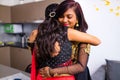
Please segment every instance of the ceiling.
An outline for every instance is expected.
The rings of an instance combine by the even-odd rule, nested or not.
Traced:
[[[42,0],[0,0],[0,5],[10,6],[14,6],[15,5],[27,3],[33,2],[37,1],[35,2],[40,1],[44,1]]]

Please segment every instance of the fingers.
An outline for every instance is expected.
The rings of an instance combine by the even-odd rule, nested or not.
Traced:
[[[41,68],[39,71],[39,72],[43,78],[48,77],[46,76],[46,72],[45,68]]]
[[[50,77],[51,77],[49,73],[49,67],[43,67],[45,68],[41,68],[39,71],[39,72],[43,78]]]
[[[39,73],[42,75],[44,75],[44,68],[43,68],[39,70]]]

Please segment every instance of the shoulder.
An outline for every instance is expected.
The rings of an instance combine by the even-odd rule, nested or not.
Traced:
[[[29,37],[29,42],[34,42],[35,39],[37,35],[38,31],[37,29],[36,29],[32,31]]]
[[[37,35],[38,31],[37,29],[34,30],[30,33],[33,35]]]
[[[68,38],[70,41],[72,37],[76,35],[74,34],[78,34],[76,32],[77,30],[70,28],[68,28],[67,32]]]
[[[71,41],[77,41],[81,40],[80,37],[82,38],[81,35],[82,37],[83,33],[77,30],[70,28],[68,28],[67,35],[68,35],[68,39]]]
[[[36,29],[32,31],[30,35],[30,37],[36,37],[36,36],[38,32],[38,30]]]

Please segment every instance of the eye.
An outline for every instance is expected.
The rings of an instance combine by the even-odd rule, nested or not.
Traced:
[[[71,19],[73,17],[70,13],[68,16],[67,14],[68,19]]]

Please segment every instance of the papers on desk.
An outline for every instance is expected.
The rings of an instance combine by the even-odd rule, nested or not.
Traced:
[[[14,74],[3,78],[0,78],[0,80],[30,80],[30,78],[22,73],[16,73],[18,74]]]

